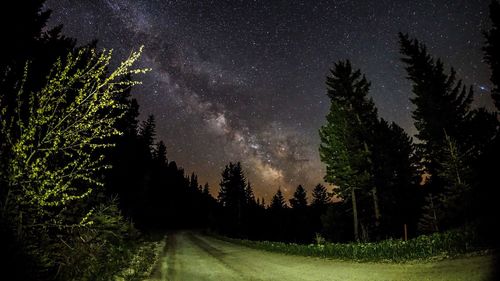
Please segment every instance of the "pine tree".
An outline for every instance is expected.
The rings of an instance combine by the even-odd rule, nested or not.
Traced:
[[[154,144],[156,133],[156,128],[155,119],[154,115],[149,115],[147,119],[148,120],[143,121],[139,129],[139,136],[140,136],[143,143],[149,150],[151,154],[154,154]]]
[[[425,45],[414,39],[410,39],[408,35],[399,33],[400,51],[403,56],[402,60],[405,64],[408,78],[413,84],[412,89],[414,96],[411,100],[416,107],[412,113],[418,133],[417,138],[423,143],[419,144],[426,170],[431,176],[431,182],[436,182],[436,185],[441,185],[438,174],[441,168],[441,162],[444,156],[442,152],[445,145],[445,133],[460,143],[465,143],[467,127],[470,117],[469,110],[473,95],[472,88],[468,89],[456,77],[456,73],[452,67],[449,75],[445,74],[442,60],[434,60],[428,53]]]
[[[420,174],[419,175],[415,158],[415,150],[412,138],[408,136],[402,128],[394,123],[390,124],[382,118],[376,127],[374,139],[372,158],[374,170],[374,181],[378,188],[381,204],[384,208],[382,210],[382,235],[387,236],[400,237],[401,229],[405,223],[411,234],[416,234],[417,224],[423,199],[419,191]]]
[[[240,235],[242,230],[244,218],[244,211],[246,208],[247,197],[246,199],[246,179],[240,162],[235,164],[231,163],[227,164],[222,174],[222,178],[220,184],[218,199],[222,206],[224,207],[226,216],[228,220],[228,225],[229,231],[235,232]]]
[[[428,193],[425,198],[424,204],[422,208],[422,215],[419,221],[418,226],[420,232],[429,233],[436,232],[440,231],[439,224],[441,216],[440,211],[440,207],[436,204],[439,204],[439,200],[437,200],[437,196],[432,193]]]
[[[445,181],[444,190],[440,197],[440,203],[443,208],[444,218],[449,221],[445,222],[453,227],[456,226],[467,225],[470,215],[471,204],[470,203],[472,196],[471,187],[467,182],[471,169],[467,167],[464,161],[465,155],[461,152],[459,147],[455,141],[445,134],[446,143],[445,154],[446,157],[443,162],[443,169],[440,175]]]
[[[251,185],[250,181],[248,181],[247,185],[245,188],[245,195],[246,205],[250,206],[254,206],[256,203],[254,193],[253,194],[253,189]]]
[[[307,208],[307,195],[305,190],[302,185],[298,185],[298,186],[291,199],[289,201],[292,208],[298,210],[302,210]]]
[[[449,138],[461,146],[461,150],[470,152],[469,159],[464,159],[465,163],[470,163],[480,156],[481,152],[490,140],[480,135],[490,136],[493,134],[490,129],[492,116],[484,111],[470,109],[473,93],[472,88],[468,89],[462,82],[456,78],[456,73],[452,67],[449,74],[445,74],[443,62],[439,59],[435,60],[427,51],[426,46],[418,41],[400,33],[400,49],[409,79],[413,84],[413,92],[414,96],[411,100],[416,107],[412,113],[418,133],[416,137],[421,141],[417,146],[422,165],[426,174],[431,177],[425,182],[427,194],[423,220],[430,223],[420,223],[421,228],[427,224],[426,230],[441,230],[449,225],[449,221],[457,220],[457,214],[445,212],[445,206],[442,198],[446,196],[446,186],[450,186],[450,178],[445,174],[449,163]],[[472,126],[479,122],[481,128],[489,129],[480,133]]]
[[[203,187],[202,194],[203,192],[203,195],[207,197],[211,195],[210,194],[209,185],[207,181]]]
[[[496,0],[492,0],[489,7],[490,13],[490,18],[492,23],[492,27],[489,31],[484,33],[486,40],[486,46],[483,47],[485,61],[490,65],[491,71],[491,75],[490,79],[494,86],[491,92],[491,95],[495,103],[497,110],[500,110],[500,42],[500,4]]]
[[[165,145],[163,141],[159,141],[156,145],[156,149],[155,149],[153,157],[156,162],[162,165],[166,165],[168,163],[166,146]]]
[[[189,188],[191,191],[195,191],[198,190],[198,180],[197,175],[193,174],[195,173],[193,172],[190,177],[189,182]]]
[[[321,184],[317,184],[313,190],[312,195],[312,201],[311,206],[316,207],[322,208],[329,204],[330,202],[330,195],[329,195],[325,186]]]
[[[276,193],[273,197],[271,201],[270,208],[271,210],[276,211],[282,210],[286,208],[286,205],[285,200],[281,191],[281,189],[278,189]]]
[[[326,165],[325,181],[334,184],[339,187],[339,195],[342,199],[351,201],[353,214],[353,224],[355,240],[359,239],[358,230],[358,212],[356,196],[359,191],[365,194],[370,192],[372,196],[375,216],[375,223],[378,224],[380,215],[376,187],[373,182],[373,170],[371,160],[370,144],[373,137],[373,129],[377,121],[377,114],[372,100],[367,98],[370,84],[358,69],[354,72],[349,61],[336,63],[331,71],[331,76],[327,77],[328,95],[331,100],[330,111],[326,117],[327,123],[320,130],[321,145],[319,150],[321,159]]]

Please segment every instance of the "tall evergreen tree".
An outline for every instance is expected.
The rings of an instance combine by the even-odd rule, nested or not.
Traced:
[[[327,171],[324,180],[339,187],[339,194],[342,199],[351,201],[353,214],[353,224],[355,240],[359,239],[357,193],[367,194],[371,193],[376,224],[378,224],[380,213],[376,188],[373,182],[373,170],[371,160],[370,143],[373,136],[372,130],[377,121],[377,114],[372,100],[367,97],[370,84],[358,69],[354,72],[349,61],[336,63],[331,71],[331,76],[327,77],[328,95],[331,100],[330,111],[326,117],[327,123],[320,130],[321,145],[319,150],[321,159],[326,165]]]
[[[281,189],[278,189],[274,196],[273,196],[271,201],[270,208],[271,210],[276,211],[282,210],[286,208],[286,205],[284,197],[281,191]]]
[[[251,206],[255,205],[256,203],[254,194],[252,186],[249,180],[245,189],[245,193],[246,205]]]
[[[491,75],[490,79],[494,86],[491,92],[492,97],[495,103],[497,110],[500,110],[500,42],[500,4],[496,0],[492,0],[489,7],[490,15],[492,26],[490,30],[484,33],[486,40],[486,44],[483,48],[484,53],[484,57],[486,61],[490,66],[491,70]]]
[[[246,188],[247,186],[245,177],[240,162],[236,163],[230,163],[227,165],[222,173],[222,178],[220,184],[218,199],[220,203],[224,208],[227,222],[227,227],[229,231],[237,232],[236,234],[242,235],[241,234],[243,223],[244,210],[246,207],[247,198],[246,197]]]
[[[306,209],[308,205],[307,202],[307,195],[305,190],[302,185],[298,185],[297,189],[296,190],[293,195],[293,198],[290,199],[290,204],[293,209],[300,210]]]
[[[325,186],[321,184],[317,184],[313,190],[312,195],[312,202],[310,206],[323,208],[324,207],[330,203],[331,199]]]
[[[210,197],[210,190],[208,182],[203,186],[202,194],[203,192],[203,195],[208,197],[209,195]]]
[[[148,120],[143,121],[139,129],[139,134],[145,146],[149,148],[150,153],[154,154],[154,144],[156,133],[156,128],[155,119],[154,115],[149,115],[147,119]]]
[[[417,137],[421,142],[419,146],[427,173],[431,176],[430,181],[442,186],[438,175],[444,157],[443,152],[446,134],[460,143],[465,143],[467,124],[471,118],[469,109],[472,101],[472,88],[468,89],[463,85],[461,80],[457,81],[456,73],[452,67],[449,74],[444,73],[444,66],[440,59],[435,60],[428,53],[425,45],[414,39],[410,39],[408,35],[399,33],[400,51],[403,56],[402,60],[405,64],[408,78],[413,84],[412,89],[414,96],[411,100],[416,107],[412,113],[418,133]]]
[[[381,119],[375,129],[372,158],[374,170],[374,179],[379,191],[379,197],[381,202],[382,224],[381,235],[396,237],[401,237],[401,230],[406,223],[410,235],[416,235],[417,224],[420,214],[420,208],[422,204],[421,192],[419,190],[420,176],[416,165],[414,144],[412,138],[407,135],[401,127],[394,123],[389,124],[385,119]]]
[[[400,49],[409,79],[413,84],[413,90],[414,96],[411,100],[417,108],[412,112],[418,132],[417,137],[421,141],[417,146],[425,172],[429,177],[426,182],[427,192],[434,193],[427,195],[426,201],[429,205],[424,206],[424,212],[431,213],[423,216],[420,226],[431,225],[425,229],[441,229],[453,226],[448,223],[457,219],[458,213],[444,211],[447,203],[443,202],[443,198],[451,199],[445,195],[445,188],[453,186],[457,189],[462,185],[454,185],[455,177],[451,177],[447,171],[450,164],[450,140],[459,146],[461,151],[468,151],[461,160],[464,167],[468,167],[468,179],[462,178],[463,182],[470,182],[473,174],[472,163],[479,164],[478,160],[488,147],[494,134],[495,120],[494,116],[483,109],[471,110],[473,91],[464,86],[461,80],[457,80],[455,71],[452,67],[449,74],[445,73],[443,64],[440,59],[435,60],[427,51],[425,45],[415,39],[411,39],[406,35],[399,33]],[[430,218],[429,223],[425,223],[426,218]],[[461,193],[458,189],[453,192]],[[437,227],[432,225],[438,223]]]

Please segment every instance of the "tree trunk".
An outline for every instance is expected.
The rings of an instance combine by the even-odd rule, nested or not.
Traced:
[[[380,225],[380,220],[381,216],[379,206],[378,200],[377,189],[375,185],[372,189],[372,195],[374,207],[375,219],[375,226],[378,228]]]
[[[351,189],[351,196],[353,212],[353,221],[354,237],[356,241],[359,241],[359,237],[358,224],[359,226],[358,219],[358,215],[356,198],[354,186]]]

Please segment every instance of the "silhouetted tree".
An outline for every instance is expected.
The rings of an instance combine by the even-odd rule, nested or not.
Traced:
[[[418,132],[417,137],[422,141],[417,145],[423,167],[429,177],[425,184],[427,191],[434,194],[427,196],[425,210],[436,209],[435,216],[426,215],[427,218],[438,219],[436,227],[427,227],[427,229],[444,229],[457,226],[452,222],[459,220],[457,212],[446,212],[445,205],[449,205],[444,198],[445,188],[462,186],[455,184],[455,177],[450,177],[446,165],[450,164],[449,139],[466,153],[462,153],[461,165],[469,171],[463,171],[462,182],[477,182],[481,181],[477,175],[481,174],[481,171],[472,167],[481,167],[485,159],[484,151],[488,151],[496,130],[495,128],[497,123],[495,116],[481,108],[473,110],[470,109],[473,93],[472,88],[468,89],[463,85],[461,80],[457,80],[455,71],[451,67],[450,74],[445,74],[443,64],[440,59],[435,60],[427,51],[425,45],[414,39],[410,39],[407,35],[399,34],[402,60],[406,65],[407,77],[412,81],[414,97],[410,100],[416,105],[413,115]],[[470,188],[485,189],[478,185]],[[454,193],[459,194],[460,190],[455,190]]]
[[[500,110],[500,42],[500,4],[496,0],[492,0],[489,7],[490,15],[492,26],[489,31],[483,33],[486,39],[486,43],[483,48],[485,61],[490,65],[491,70],[491,74],[490,79],[494,86],[494,87],[491,91],[491,95],[495,103],[497,110]]]
[[[155,149],[153,157],[155,161],[156,161],[158,165],[165,165],[168,163],[167,156],[167,150],[165,145],[163,141],[159,141],[156,145],[156,149]]]
[[[329,204],[331,199],[329,195],[325,186],[321,184],[317,184],[313,190],[312,195],[312,201],[311,206],[321,208],[325,207]]]
[[[274,211],[278,211],[286,208],[286,205],[281,189],[278,189],[276,193],[272,198],[270,206],[270,209]]]
[[[416,39],[410,39],[408,35],[399,33],[400,51],[403,56],[402,60],[405,64],[408,78],[413,84],[414,97],[410,99],[416,107],[412,113],[418,133],[417,137],[421,142],[419,146],[426,171],[430,174],[430,184],[435,183],[438,187],[443,185],[438,175],[444,155],[443,150],[445,143],[445,134],[461,143],[465,142],[464,130],[470,117],[469,110],[473,94],[472,89],[468,89],[463,85],[461,80],[457,81],[455,69],[451,68],[449,75],[445,74],[442,61],[433,59],[428,53],[426,47]]]
[[[243,224],[243,215],[246,204],[248,202],[246,190],[247,186],[245,177],[240,163],[239,162],[235,164],[231,163],[227,164],[222,174],[222,178],[220,184],[218,199],[225,210],[225,215],[227,222],[227,231],[231,231],[235,234],[241,235]]]
[[[421,193],[419,190],[420,176],[416,162],[414,145],[411,137],[408,136],[401,127],[394,123],[390,124],[382,118],[377,125],[374,134],[374,138],[372,158],[374,170],[374,179],[379,191],[379,196],[381,203],[382,223],[381,236],[401,237],[404,223],[409,231],[410,235],[416,235],[417,224],[420,214],[420,210],[423,200]]]
[[[139,135],[144,143],[149,149],[151,153],[154,153],[154,144],[156,133],[156,127],[154,115],[149,115],[147,119],[148,120],[143,121],[139,129]]]
[[[301,186],[303,185],[298,185],[297,189],[296,190],[293,195],[293,198],[289,200],[290,202],[291,207],[294,209],[306,209],[308,205],[307,202],[307,195],[305,189]]]

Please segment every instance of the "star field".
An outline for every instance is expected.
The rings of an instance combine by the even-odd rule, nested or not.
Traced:
[[[49,26],[64,24],[63,33],[78,40],[81,45],[97,38],[99,47],[115,49],[115,59],[122,59],[133,49],[145,46],[141,64],[153,70],[142,78],[144,84],[132,91],[141,108],[141,118],[153,113],[156,117],[158,138],[165,141],[169,160],[174,160],[188,172],[194,171],[202,182],[209,181],[213,193],[217,191],[221,170],[230,161],[241,161],[258,197],[269,199],[279,186],[288,197],[299,183],[309,190],[322,180],[324,169],[318,154],[318,131],[330,106],[323,84],[329,68],[339,59],[350,59],[355,67],[360,68],[372,83],[371,94],[383,118],[396,122],[411,134],[415,133],[411,118],[411,88],[399,59],[397,32],[405,32],[427,44],[430,52],[456,68],[458,75],[475,88],[476,105],[492,105],[487,93],[490,87],[488,67],[482,62],[481,47],[484,41],[481,32],[489,26],[486,0],[358,1],[159,1],[92,1],[48,0],[46,7],[53,10]]]

